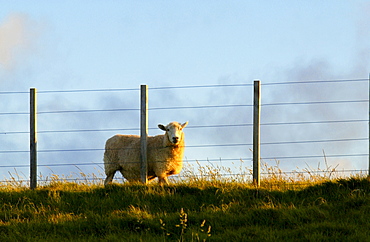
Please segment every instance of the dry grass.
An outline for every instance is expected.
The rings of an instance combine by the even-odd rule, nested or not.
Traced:
[[[279,161],[275,161],[275,165],[271,165],[265,162],[261,161],[261,181],[260,188],[271,190],[278,190],[301,189],[313,185],[320,184],[325,182],[342,178],[361,178],[366,177],[365,171],[354,174],[344,173],[337,169],[338,166],[333,167],[329,166],[325,159],[324,168],[320,168],[320,162],[315,169],[306,164],[306,168],[300,169],[298,168],[291,171],[283,171],[280,167]],[[185,162],[184,167],[180,175],[169,177],[171,184],[183,185],[208,186],[211,184],[216,185],[226,184],[246,187],[255,188],[252,178],[252,167],[245,164],[245,161],[240,160],[240,162],[232,164],[232,167],[223,166],[209,162],[207,165],[203,165],[199,162],[193,163]],[[90,189],[98,187],[102,187],[105,176],[103,170],[97,170],[98,175],[94,173],[88,174],[84,173],[78,166],[77,168],[80,172],[67,175],[61,175],[51,174],[44,177],[41,173],[38,178],[38,187],[59,187],[65,184],[75,184],[80,186],[85,186]],[[12,190],[27,189],[29,186],[29,181],[25,174],[20,174],[15,170],[9,173],[9,178],[0,182],[0,189],[5,190]],[[125,183],[125,181],[118,172],[114,180],[116,183]],[[154,186],[157,182],[155,181],[150,184]]]

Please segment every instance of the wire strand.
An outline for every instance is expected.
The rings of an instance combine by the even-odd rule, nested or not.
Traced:
[[[157,107],[149,108],[148,111],[163,110],[174,110],[187,109],[222,108],[248,107],[254,107],[250,104],[229,104],[227,105],[211,105],[189,106],[163,107]],[[81,113],[104,112],[112,112],[135,111],[141,111],[137,108],[118,108],[116,109],[102,109],[80,110],[70,110],[48,111],[40,111],[36,114],[56,114],[77,113]],[[262,106],[272,106],[293,105],[307,105],[328,104],[332,104],[355,103],[368,103],[370,100],[346,100],[344,101],[320,101],[304,102],[282,103],[270,103],[262,104]],[[29,115],[29,112],[6,112],[4,113],[0,113],[0,115]]]
[[[301,102],[283,103],[273,103],[261,104],[261,106],[272,106],[289,105],[311,105],[316,104],[314,105],[321,104],[335,104],[352,103],[367,103],[370,101],[368,100],[347,100],[343,101],[319,101]]]
[[[362,141],[368,141],[368,138],[346,138],[342,139],[334,139],[314,140],[292,141],[267,142],[262,142],[261,145],[277,145],[296,144],[319,143],[345,142]],[[187,145],[186,148],[200,148],[221,147],[234,147],[247,146],[251,146],[254,144],[250,143],[232,143],[230,144],[217,144]],[[41,153],[64,152],[82,152],[99,151],[103,151],[106,149],[100,148],[82,148],[78,149],[58,149],[44,150],[40,150],[37,152]],[[0,151],[0,153],[27,153],[30,151],[22,150],[12,151],[8,151],[4,150],[6,151]],[[135,149],[139,150],[141,148],[139,147],[135,148],[123,148],[126,149]],[[164,148],[162,147],[158,147],[158,149]]]
[[[282,85],[305,84],[317,84],[334,83],[353,82],[367,82],[370,80],[367,78],[361,78],[357,79],[342,79],[324,80],[319,80],[301,81],[283,82],[264,83],[260,84],[265,86]]]
[[[360,78],[358,79],[343,79],[321,80],[297,81],[285,82],[281,82],[261,83],[265,86],[282,85],[303,84],[318,84],[331,83],[354,82],[367,82],[370,80],[367,78]],[[149,87],[149,90],[155,90],[176,89],[187,89],[210,88],[235,87],[251,87],[254,85],[250,83],[238,83],[236,84],[221,84],[199,85],[177,86],[153,87]],[[39,94],[56,93],[69,93],[92,92],[111,92],[132,91],[136,91],[141,90],[138,88],[104,88],[100,89],[82,89],[60,90],[52,90],[38,91]],[[29,91],[0,91],[0,95],[15,94],[29,94]]]
[[[261,126],[288,125],[297,125],[318,124],[322,124],[345,123],[368,122],[370,121],[366,119],[359,119],[355,120],[339,120],[317,121],[310,121],[288,122],[283,122],[261,123]],[[87,129],[65,130],[41,130],[37,132],[38,134],[59,133],[66,133],[89,132],[101,132],[124,131],[139,131],[139,128],[111,128],[109,129]],[[187,126],[187,129],[208,128],[220,128],[243,127],[251,127],[254,125],[250,123],[245,123],[241,124],[227,124],[205,125],[191,125]],[[29,131],[0,131],[0,135],[17,134],[29,134]],[[157,130],[157,127],[149,127],[148,130]]]
[[[39,91],[37,92],[41,94],[58,93],[73,93],[90,92],[114,92],[131,91],[138,91],[141,89],[137,88],[122,88],[112,89],[106,88],[108,89],[81,89],[63,90],[53,90]]]
[[[279,160],[296,159],[302,159],[319,158],[324,158],[322,157],[331,158],[349,157],[367,157],[370,155],[368,154],[350,154],[348,155],[342,154],[338,155],[324,155],[326,156],[320,155],[314,155],[296,156],[288,156],[264,157],[260,159],[271,160]]]

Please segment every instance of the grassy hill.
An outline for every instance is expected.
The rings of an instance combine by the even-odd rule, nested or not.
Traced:
[[[304,187],[282,188],[277,185],[256,189],[251,184],[236,182],[181,182],[167,186],[132,184],[115,185],[105,188],[99,185],[90,185],[62,182],[53,182],[47,186],[32,190],[25,188],[4,187],[0,189],[0,241],[178,241],[339,241],[368,241],[370,237],[370,180],[363,178],[352,178],[329,181]]]

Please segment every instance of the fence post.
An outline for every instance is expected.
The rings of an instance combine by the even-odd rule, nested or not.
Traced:
[[[30,188],[34,190],[37,186],[37,89],[35,88],[31,88],[30,91]]]
[[[260,128],[261,98],[261,85],[259,80],[255,80],[254,83],[254,101],[253,122],[253,182],[258,188],[260,185]]]
[[[147,147],[148,125],[148,89],[147,85],[141,85],[141,108],[140,121],[141,123],[140,130],[141,154],[140,152],[141,168],[141,179],[142,183],[146,184],[147,182]]]

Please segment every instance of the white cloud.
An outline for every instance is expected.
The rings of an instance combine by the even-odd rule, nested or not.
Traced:
[[[35,41],[37,37],[37,32],[35,26],[32,25],[32,23],[27,15],[16,13],[10,15],[4,20],[0,24],[0,68],[7,70],[11,70],[15,68],[19,63],[30,55],[31,51],[34,47]]]

